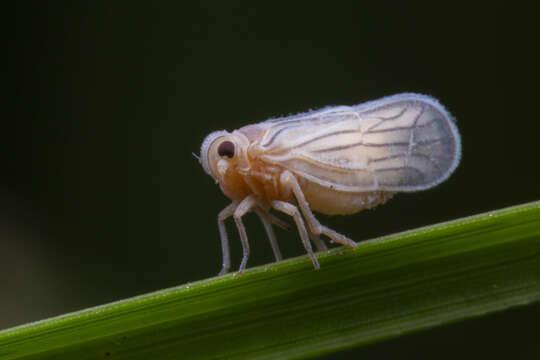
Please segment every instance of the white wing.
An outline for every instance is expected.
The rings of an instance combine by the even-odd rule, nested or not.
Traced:
[[[269,120],[258,125],[266,130],[258,145],[258,152],[264,161],[284,167],[300,177],[340,191],[357,192],[378,190],[393,191],[412,191],[430,188],[445,180],[459,164],[461,151],[460,136],[451,116],[438,101],[431,97],[417,94],[406,93],[387,97],[355,106],[328,107],[320,110],[289,117]]]

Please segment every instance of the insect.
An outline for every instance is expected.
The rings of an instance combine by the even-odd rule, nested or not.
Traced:
[[[226,131],[215,131],[208,135],[202,143],[200,161],[206,173],[212,176],[232,202],[218,214],[218,227],[221,241],[223,261],[220,275],[228,272],[231,266],[229,244],[224,222],[229,217],[233,217],[241,239],[243,255],[238,271],[245,271],[250,252],[250,248],[242,217],[252,210],[262,221],[277,262],[282,258],[272,226],[284,226],[284,222],[269,212],[273,209],[291,216],[296,224],[302,243],[316,270],[320,267],[311,243],[319,250],[328,249],[320,236],[324,235],[337,243],[353,247],[357,244],[347,237],[321,224],[313,214],[312,210],[327,214],[352,214],[385,202],[396,192],[410,192],[431,188],[448,178],[460,162],[461,148],[460,136],[452,117],[437,100],[429,96],[412,93],[403,93],[353,106],[333,106],[296,115],[273,119],[243,127],[230,133]]]

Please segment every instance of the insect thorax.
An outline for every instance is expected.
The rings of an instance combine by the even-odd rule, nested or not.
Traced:
[[[291,192],[284,188],[280,182],[280,177],[284,169],[276,165],[268,164],[261,160],[256,158],[251,160],[249,170],[243,173],[243,179],[253,194],[257,195],[261,200],[269,202],[273,200],[281,200],[286,201],[290,200],[292,196]]]

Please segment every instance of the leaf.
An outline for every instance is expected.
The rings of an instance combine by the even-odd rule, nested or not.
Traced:
[[[279,359],[311,357],[465,319],[540,300],[540,201],[362,242],[356,249],[337,248],[317,255],[322,266],[319,271],[313,270],[310,260],[305,256],[248,270],[242,275],[231,274],[156,292],[10,329],[0,331],[0,359]]]

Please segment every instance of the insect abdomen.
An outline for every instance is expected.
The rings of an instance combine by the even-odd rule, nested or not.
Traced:
[[[385,191],[373,191],[353,193],[335,190],[304,179],[299,179],[300,185],[309,204],[311,209],[327,215],[346,215],[355,213],[375,206],[383,203],[390,199],[394,193]]]

